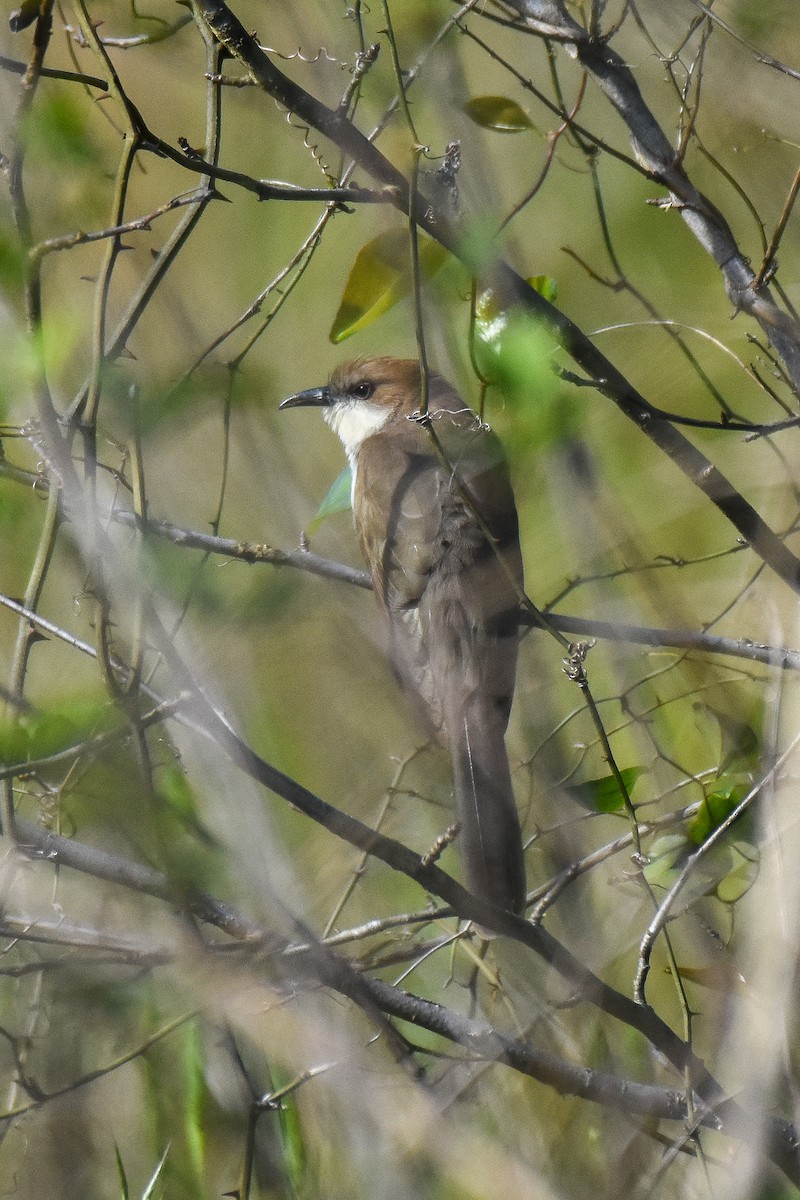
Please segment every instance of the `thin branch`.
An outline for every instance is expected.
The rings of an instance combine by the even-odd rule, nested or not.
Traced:
[[[161,1041],[194,1017],[196,1013],[188,1013],[174,1019],[133,1049],[124,1053],[103,1066],[90,1071],[62,1086],[49,1092],[40,1092],[29,1101],[15,1106],[5,1112],[0,1113],[0,1121],[8,1120],[32,1111],[50,1101],[69,1094],[109,1074],[141,1056],[154,1045]]]
[[[800,186],[800,167],[795,174],[777,224],[769,243],[765,250],[763,260],[753,284],[754,288],[760,288],[767,277],[773,273],[776,265],[775,260],[778,248],[796,200]]]
[[[756,61],[787,75],[796,80],[800,80],[800,70],[792,68],[755,47],[735,31],[732,26],[728,23],[718,14],[700,0],[690,0],[707,18],[715,23],[752,54]]]
[[[34,246],[29,253],[31,260],[40,260],[48,254],[73,248],[75,246],[117,237],[125,233],[151,230],[152,222],[164,215],[178,208],[199,203],[214,198],[214,194],[207,189],[200,189],[189,194],[175,197],[146,215],[105,229],[91,232],[77,231],[73,233],[50,238]]]
[[[107,92],[109,85],[104,79],[83,73],[46,67],[42,66],[40,75],[44,77],[80,83],[85,86],[97,88]],[[24,75],[28,64],[0,55],[0,69],[4,69],[16,74]]]
[[[189,530],[164,521],[157,521],[150,519],[143,526],[146,533],[169,541],[177,546],[216,554],[250,563],[268,563],[278,566],[288,566],[320,576],[366,589],[371,589],[371,578],[368,572],[323,557],[301,548],[291,550],[279,549],[266,544],[252,543]],[[130,511],[116,509],[110,514],[113,521],[131,528],[137,527],[137,516]]]

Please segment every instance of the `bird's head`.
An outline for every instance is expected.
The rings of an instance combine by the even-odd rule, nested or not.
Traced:
[[[325,420],[339,436],[349,457],[355,457],[364,441],[394,422],[404,421],[419,410],[421,401],[421,370],[417,360],[380,357],[353,361],[337,367],[325,385],[299,392],[283,401],[279,409],[307,406],[322,406]],[[456,396],[438,376],[433,376],[431,392]]]

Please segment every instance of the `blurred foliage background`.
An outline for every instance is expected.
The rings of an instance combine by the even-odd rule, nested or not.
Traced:
[[[244,65],[221,53],[197,3],[25,2],[4,21],[0,63],[0,545],[0,775],[4,791],[0,921],[0,1195],[463,1197],[793,1195],[800,1171],[770,1151],[770,1119],[794,1120],[797,1101],[797,651],[797,598],[679,468],[576,369],[546,324],[505,308],[465,264],[496,253],[573,320],[655,408],[716,427],[683,430],[792,549],[798,549],[797,428],[764,436],[725,426],[770,424],[797,413],[796,384],[762,329],[727,298],[721,272],[660,182],[635,168],[628,130],[568,41],[514,23],[519,4],[234,2],[231,9],[288,77],[369,134],[388,160],[435,198],[452,143],[463,261],[424,242],[422,289],[411,288],[408,218],[390,203],[326,200],[337,182],[381,186],[325,137],[247,81]],[[498,938],[487,944],[410,879],[335,836],[243,772],[203,716],[209,703],[265,761],[337,807],[423,854],[451,822],[448,764],[425,740],[388,666],[376,604],[365,588],[307,571],[296,549],[361,568],[348,512],[314,518],[343,466],[339,443],[314,413],[277,414],[281,397],[322,382],[344,358],[418,354],[414,307],[421,306],[426,356],[497,429],[509,452],[520,516],[528,593],[538,609],[582,620],[589,694],[564,672],[565,648],[539,629],[523,637],[509,748],[526,841],[530,913],[609,985],[631,996],[649,923],[658,915],[645,997],[749,1114],[744,1127],[712,1131],[695,1099],[682,1122],[569,1095],[435,1032],[376,1012],[285,952],[324,939],[359,972],[519,1037],[565,1062],[682,1093],[690,1083],[640,1032],[604,1013],[536,956]],[[540,5],[608,38],[697,189],[718,209],[755,272],[777,230],[773,285],[796,336],[799,33],[793,0],[675,0]],[[250,185],[267,179],[313,190],[311,198],[258,198]],[[198,892],[247,916],[203,919]],[[400,65],[417,143],[399,102],[393,50]],[[723,837],[714,833],[743,800],[747,810]],[[458,853],[448,846],[440,865],[458,876]],[[202,159],[229,172],[209,186]],[[687,863],[685,885],[660,906]],[[647,626],[649,645],[623,627]]]

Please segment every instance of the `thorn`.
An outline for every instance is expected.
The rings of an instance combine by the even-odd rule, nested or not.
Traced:
[[[177,139],[178,146],[187,157],[197,160],[202,160],[203,156],[199,150],[191,146],[191,145],[185,137],[179,136]]]

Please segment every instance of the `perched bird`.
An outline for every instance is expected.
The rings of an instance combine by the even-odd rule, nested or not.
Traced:
[[[521,833],[504,739],[511,706],[516,671],[520,591],[523,579],[516,508],[505,457],[499,441],[441,376],[430,374],[428,393],[429,430],[421,418],[421,371],[418,361],[383,357],[344,364],[336,369],[327,384],[291,395],[279,407],[319,406],[343,444],[351,466],[354,522],[378,600],[387,618],[392,663],[402,684],[415,698],[428,728],[451,752],[459,833],[458,840],[468,888],[501,908],[520,912],[525,902],[525,871]]]

